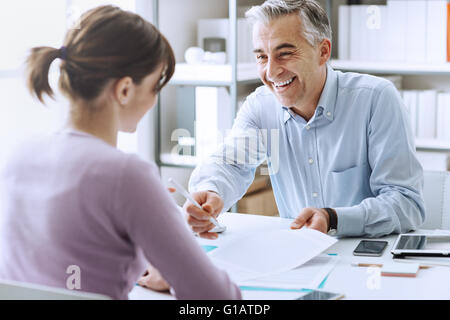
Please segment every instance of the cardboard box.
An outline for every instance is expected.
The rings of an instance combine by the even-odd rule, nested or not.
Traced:
[[[255,179],[253,183],[249,188],[245,196],[239,201],[237,205],[239,214],[240,213],[257,214],[261,215],[270,216],[278,216],[278,210],[270,183],[269,177],[260,177]]]

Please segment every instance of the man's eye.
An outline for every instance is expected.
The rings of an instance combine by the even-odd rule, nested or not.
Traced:
[[[292,52],[283,52],[282,53],[281,52],[279,56],[281,57],[286,56],[288,56],[292,54]]]
[[[262,60],[266,58],[266,56],[262,55],[257,55],[257,60]]]

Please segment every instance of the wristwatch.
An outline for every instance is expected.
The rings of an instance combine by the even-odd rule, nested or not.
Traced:
[[[328,213],[329,219],[329,223],[328,234],[331,235],[335,235],[337,231],[337,215],[335,210],[331,208],[322,208]]]

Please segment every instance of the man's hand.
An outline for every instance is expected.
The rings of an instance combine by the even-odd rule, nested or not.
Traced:
[[[223,209],[224,203],[220,196],[216,193],[211,191],[205,191],[203,192],[199,192],[192,194],[193,198],[202,206],[203,210],[199,209],[195,205],[188,201],[184,204],[183,208],[186,213],[187,222],[191,227],[194,232],[198,233],[200,237],[210,239],[215,239],[218,237],[218,233],[207,232],[212,229],[216,226],[208,220],[213,215],[216,219]]]
[[[143,287],[145,287],[153,290],[162,292],[164,291],[168,291],[170,290],[170,286],[162,276],[158,270],[151,265],[148,268],[146,273],[138,280],[138,284]]]
[[[317,208],[304,208],[301,212],[295,219],[291,225],[291,229],[299,229],[304,226],[309,228],[314,229],[327,234],[329,227],[329,216],[326,210]]]

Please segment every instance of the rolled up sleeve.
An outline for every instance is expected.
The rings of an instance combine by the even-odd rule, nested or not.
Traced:
[[[196,192],[209,190],[217,192],[222,198],[224,202],[224,210],[227,210],[243,196],[254,179],[256,169],[266,158],[266,150],[263,137],[261,130],[258,126],[254,108],[255,107],[251,102],[251,97],[249,97],[240,110],[230,133],[225,139],[216,152],[203,161],[192,173],[189,184],[189,192]]]

